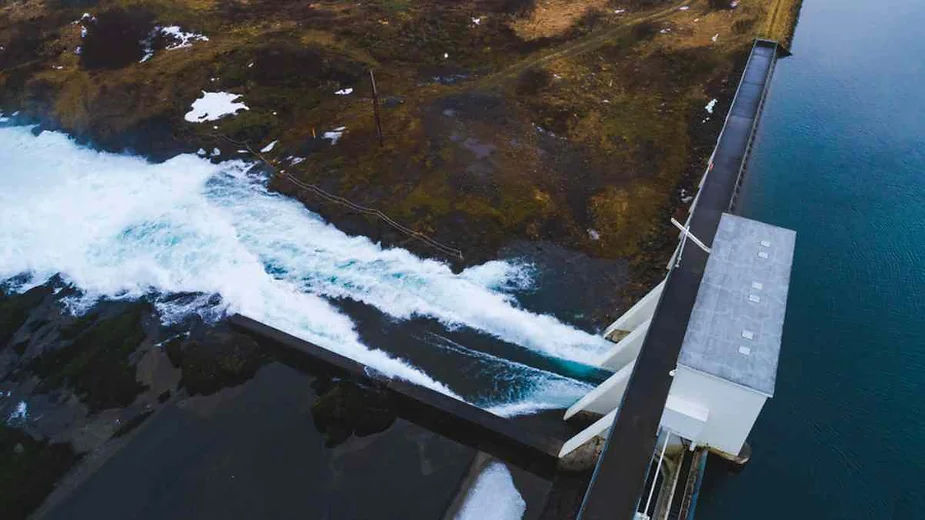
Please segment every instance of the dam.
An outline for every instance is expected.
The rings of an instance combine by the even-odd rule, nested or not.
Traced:
[[[558,408],[532,416],[503,417],[491,412],[490,404],[457,395],[428,377],[358,347],[336,349],[356,336],[350,327],[306,334],[286,321],[298,307],[327,319],[328,308],[294,297],[272,317],[255,313],[253,301],[271,291],[286,303],[294,292],[272,280],[254,290],[233,295],[249,304],[227,322],[234,331],[251,337],[278,361],[307,373],[322,372],[336,384],[355,384],[361,395],[392,420],[404,421],[470,449],[469,461],[459,473],[451,499],[442,504],[442,518],[457,518],[485,478],[494,476],[499,464],[508,468],[527,504],[522,519],[550,517],[563,468],[596,467],[589,486],[581,491],[580,518],[687,518],[692,513],[708,451],[740,463],[749,457],[745,440],[765,400],[773,395],[794,239],[792,232],[736,216],[735,199],[779,48],[773,41],[759,40],[754,44],[720,138],[685,223],[677,222],[680,242],[663,281],[608,328],[598,342],[603,348],[583,350],[578,361],[608,375],[597,382],[571,386],[559,394]],[[74,500],[52,503],[49,516],[65,518],[93,502],[85,498],[107,492],[96,476],[73,490]],[[290,256],[261,254],[275,270],[301,283],[307,277],[285,271],[304,260],[305,251],[297,248]],[[537,329],[546,322],[536,319],[521,329],[527,344],[549,355],[550,329]],[[125,450],[103,466],[128,471],[161,454],[138,459],[139,450]],[[251,203],[229,205],[234,211],[255,211],[259,223],[280,210],[259,198]],[[244,279],[265,274],[265,268],[243,252],[233,274]],[[202,292],[202,281],[213,282],[202,271],[183,278],[173,291]],[[445,296],[484,296],[482,292],[456,293],[446,290],[428,302],[431,316],[454,315],[438,305]],[[405,286],[396,284],[363,299],[368,306],[380,305]],[[502,331],[516,311],[503,307],[508,314],[478,325],[490,332]],[[176,467],[195,466],[191,461],[208,443],[196,440],[187,457],[174,456]],[[268,433],[264,442],[239,444],[238,453],[284,443]],[[139,433],[167,444],[163,426],[143,427]],[[319,276],[332,299],[345,292],[328,277]],[[212,187],[219,196],[241,186],[230,180]],[[124,235],[128,240],[164,227],[142,226]],[[741,415],[734,421],[724,403],[732,395]],[[355,290],[369,273],[361,273],[343,285]],[[184,200],[186,212],[196,215],[196,201]],[[168,300],[163,308],[181,307],[187,300]],[[251,229],[244,237],[264,235]],[[113,501],[134,502],[131,498],[116,497]],[[486,299],[475,298],[475,305],[486,305]],[[299,229],[282,228],[293,236]]]
[[[567,460],[596,438],[607,438],[578,514],[579,519],[691,518],[708,450],[740,464],[748,459],[747,437],[766,399],[773,396],[795,239],[795,232],[736,216],[735,203],[778,54],[784,51],[774,40],[755,40],[726,120],[684,224],[678,223],[680,243],[667,267],[667,278],[603,332],[615,344],[597,363],[614,374],[568,409],[562,419],[569,420],[582,412],[599,418],[584,428],[565,428],[553,434],[536,432],[432,390],[380,376],[361,364],[336,355],[241,315],[233,317],[232,325],[310,364],[321,363],[346,376],[375,381],[402,403],[402,415],[489,455],[547,479],[555,473],[557,462]],[[467,493],[465,481],[459,495]]]

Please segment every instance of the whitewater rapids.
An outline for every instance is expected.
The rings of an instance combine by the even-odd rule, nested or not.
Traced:
[[[465,326],[551,357],[586,363],[599,357],[607,347],[604,340],[547,316],[522,309],[509,292],[532,284],[528,267],[495,260],[455,275],[444,263],[419,258],[404,250],[384,248],[364,237],[348,236],[297,202],[266,190],[265,179],[246,162],[234,161],[215,164],[194,155],[181,155],[157,165],[138,157],[100,152],[78,145],[61,133],[45,132],[35,137],[28,127],[0,127],[0,282],[27,273],[35,286],[57,274],[83,291],[68,305],[78,314],[102,299],[152,298],[164,323],[173,323],[194,312],[213,317],[239,312],[390,374],[455,396],[454,391],[405,360],[363,344],[350,317],[335,309],[329,300],[347,298],[369,305],[399,321],[421,316],[436,319],[449,328]],[[568,405],[589,389],[586,384],[543,371],[518,366],[518,373],[535,389],[534,398],[525,397],[526,406],[515,403],[491,403],[499,410],[525,411]],[[203,296],[179,304],[168,296],[191,292]]]

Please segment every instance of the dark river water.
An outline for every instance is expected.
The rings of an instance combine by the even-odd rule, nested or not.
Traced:
[[[913,0],[870,1],[805,0],[791,56],[778,64],[751,161],[742,208],[744,215],[797,230],[798,236],[776,395],[765,408],[752,435],[753,458],[740,475],[727,475],[715,464],[707,476],[696,516],[702,519],[874,519],[925,518],[925,299],[925,39],[925,2]]]

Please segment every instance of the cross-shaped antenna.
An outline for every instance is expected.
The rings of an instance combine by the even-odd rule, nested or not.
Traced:
[[[685,236],[689,238],[699,247],[705,252],[710,255],[711,249],[704,244],[694,235],[690,232],[689,227],[683,225],[673,218],[671,218],[672,224],[680,230]]]

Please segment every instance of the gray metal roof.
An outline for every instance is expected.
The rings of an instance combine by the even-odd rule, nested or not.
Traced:
[[[722,214],[681,348],[678,364],[739,384],[770,396],[774,391],[796,233],[790,230],[728,214]]]

